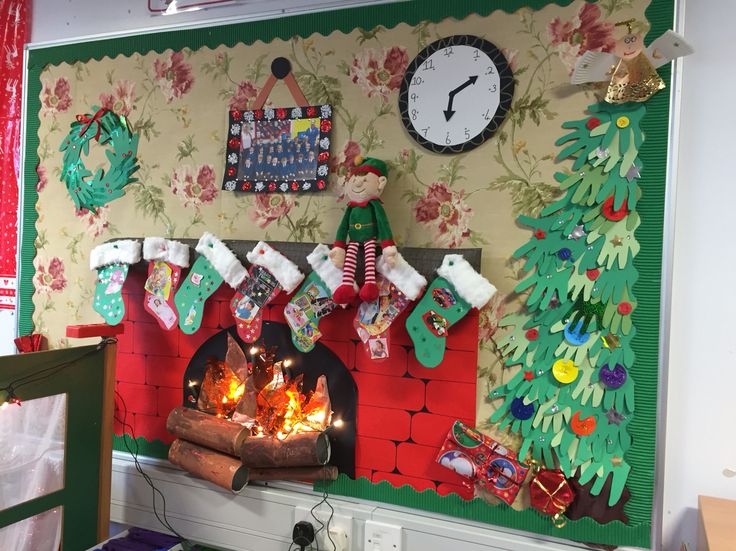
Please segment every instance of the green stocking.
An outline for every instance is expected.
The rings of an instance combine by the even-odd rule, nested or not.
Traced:
[[[138,262],[140,258],[141,247],[140,242],[133,240],[121,240],[107,243],[98,246],[93,249],[90,256],[90,267],[97,270],[97,277],[93,307],[103,318],[108,325],[115,325],[121,322],[125,314],[125,310],[121,292],[128,273],[129,265]]]
[[[461,254],[446,255],[441,266],[437,271],[439,276],[432,282],[420,301],[407,319],[406,328],[413,341],[417,360],[425,367],[433,368],[440,364],[444,356],[447,335],[451,326],[464,317],[471,308],[482,308],[496,292],[495,287],[472,268]]]
[[[220,240],[210,233],[204,233],[195,249],[200,255],[192,266],[189,273],[174,297],[179,319],[179,327],[185,334],[193,334],[198,330],[201,324],[205,301],[217,290],[224,280],[232,287],[236,289],[246,276],[246,270],[231,251]]]
[[[284,309],[284,315],[291,329],[292,341],[297,349],[303,352],[309,352],[322,335],[318,328],[319,320],[333,311],[337,306],[332,299],[332,294],[341,282],[341,270],[334,266],[328,256],[329,248],[323,244],[318,244],[316,248],[306,257],[313,270],[307,277],[302,286],[294,295]]]

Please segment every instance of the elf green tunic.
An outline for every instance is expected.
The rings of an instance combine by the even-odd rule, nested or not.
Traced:
[[[378,240],[382,248],[394,245],[391,231],[386,214],[379,199],[374,198],[361,203],[349,202],[336,234],[335,247],[345,248],[347,240],[363,243],[373,238]]]

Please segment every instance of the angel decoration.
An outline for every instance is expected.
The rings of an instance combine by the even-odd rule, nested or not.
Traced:
[[[645,48],[643,41],[643,34],[632,30],[634,18],[614,24],[618,27],[626,26],[627,34],[618,40],[613,52],[587,51],[578,59],[570,82],[575,85],[594,82],[608,82],[603,100],[614,105],[629,102],[644,102],[666,86],[656,69],[677,58],[691,54],[695,50],[679,35],[670,29]]]

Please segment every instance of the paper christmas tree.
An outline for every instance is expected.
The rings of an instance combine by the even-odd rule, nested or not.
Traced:
[[[594,480],[591,493],[598,496],[608,476],[612,477],[609,505],[619,501],[630,469],[625,456],[632,440],[626,428],[634,415],[634,382],[629,373],[635,359],[631,344],[636,332],[631,316],[637,305],[631,289],[639,276],[632,262],[640,249],[634,233],[641,221],[635,209],[641,192],[637,183],[642,166],[637,154],[643,140],[640,124],[646,109],[640,104],[611,105],[603,102],[590,106],[591,116],[562,125],[572,131],[556,142],[563,147],[558,159],[572,161],[572,170],[555,175],[564,194],[535,218],[523,216],[518,221],[532,230],[531,239],[514,253],[515,258],[526,259],[524,266],[527,276],[515,288],[524,295],[526,304],[522,311],[505,317],[500,324],[511,329],[499,343],[509,368],[521,368],[507,383],[491,391],[491,397],[498,406],[490,420],[521,435],[523,442],[518,456],[524,458],[531,449],[533,458],[550,468],[558,467],[569,477],[579,472],[581,485]]]

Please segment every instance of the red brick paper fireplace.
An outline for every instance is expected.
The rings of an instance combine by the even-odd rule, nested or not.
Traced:
[[[354,307],[336,310],[319,322],[323,336],[319,342],[334,352],[349,370],[357,387],[357,413],[355,459],[355,475],[376,482],[385,480],[397,487],[408,484],[417,490],[433,489],[442,494],[457,493],[466,498],[472,497],[472,490],[462,485],[462,477],[436,463],[436,456],[453,422],[458,418],[473,427],[475,423],[476,383],[478,341],[478,314],[474,309],[451,329],[443,362],[434,369],[425,368],[415,360],[413,345],[404,325],[407,312],[392,324],[390,359],[379,361],[371,360],[353,329]],[[177,330],[165,332],[143,308],[145,266],[141,264],[131,270],[123,290],[126,312],[124,334],[119,337],[116,385],[128,408],[128,420],[137,436],[170,444],[174,438],[166,431],[166,419],[172,409],[182,404],[184,375],[190,360],[206,340],[234,324],[228,305],[234,291],[225,284],[206,302],[201,329],[191,336]],[[429,281],[447,251],[415,249],[401,252]],[[263,320],[286,324],[283,309],[290,297],[282,293],[265,308]],[[295,244],[272,244],[299,265],[314,245],[297,244],[304,253],[298,257],[293,252]],[[236,252],[253,247],[253,241],[226,242]],[[474,249],[475,258],[470,263],[479,264],[479,251]],[[122,427],[118,423],[115,434],[122,435]]]

